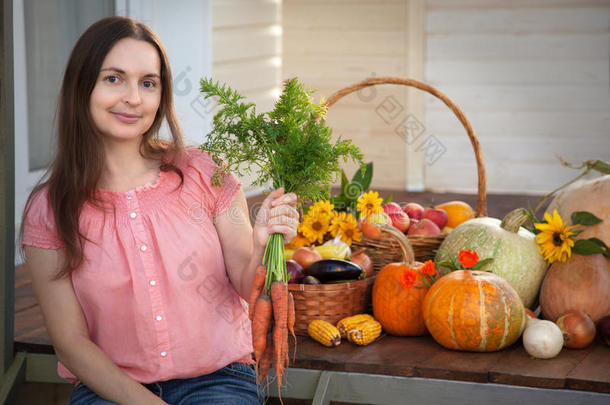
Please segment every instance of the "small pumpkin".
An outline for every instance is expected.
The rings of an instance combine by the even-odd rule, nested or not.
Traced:
[[[423,264],[414,260],[414,254],[411,246],[405,235],[394,227],[383,224],[379,226],[381,230],[389,234],[399,242],[403,255],[403,262],[397,263],[391,263],[383,267],[377,274],[372,291],[372,302],[374,317],[379,321],[386,332],[393,335],[402,336],[418,336],[428,334],[423,319],[421,308],[424,298],[430,287],[423,287],[424,282],[420,270]],[[409,271],[413,269],[416,273],[415,286],[411,288],[405,288],[399,280],[405,271]]]
[[[500,350],[514,343],[521,335],[526,325],[526,317],[525,309],[515,289],[504,279],[496,274],[480,271],[457,270],[443,276],[433,284],[423,302],[423,315],[426,327],[434,339],[440,344],[448,349],[469,351],[486,352]]]
[[[520,226],[528,220],[524,209],[517,209],[507,214],[503,220],[487,217],[471,219],[457,226],[443,241],[435,258],[435,263],[440,274],[447,274],[450,271],[439,264],[456,256],[460,250],[475,250],[480,257],[490,257],[495,260],[480,269],[494,273],[506,279],[515,289],[526,307],[531,307],[534,303],[547,268],[547,264],[539,253],[539,248],[535,239],[535,235]]]
[[[607,260],[600,254],[587,256],[574,254],[565,262],[556,262],[552,264],[543,281],[540,292],[540,304],[542,312],[545,318],[554,321],[569,310],[576,310],[584,312],[595,322],[610,313],[610,270]]]

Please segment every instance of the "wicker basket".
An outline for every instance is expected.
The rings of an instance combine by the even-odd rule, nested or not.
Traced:
[[[475,216],[479,217],[487,215],[486,202],[486,175],[479,142],[469,121],[459,107],[444,94],[432,86],[413,79],[394,77],[380,77],[366,80],[340,90],[329,97],[326,104],[330,107],[344,96],[363,88],[381,84],[391,84],[411,86],[429,93],[443,101],[455,114],[464,127],[471,142],[474,152],[477,166],[478,178],[478,196]],[[375,240],[363,236],[362,242],[353,242],[353,249],[366,248],[366,253],[371,257],[375,271],[379,270],[388,263],[402,261],[402,255],[400,247],[394,239],[383,236]],[[408,238],[414,251],[416,260],[421,261],[432,259],[435,255],[435,250],[440,246],[446,235],[409,236]]]
[[[364,279],[346,283],[328,284],[289,284],[288,289],[293,295],[295,306],[295,333],[299,335],[307,335],[307,326],[313,319],[321,319],[329,322],[334,325],[342,318],[360,313],[367,312],[371,299],[371,294],[375,276]]]

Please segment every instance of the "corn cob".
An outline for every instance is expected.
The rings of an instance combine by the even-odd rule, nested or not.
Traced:
[[[347,256],[348,252],[346,246],[336,245],[322,245],[320,246],[314,246],[315,250],[319,252],[323,259],[342,259],[344,260]]]
[[[371,320],[358,325],[353,329],[352,329],[347,332],[347,336],[349,341],[358,345],[368,345],[380,336],[382,329],[381,324],[375,320]]]
[[[347,339],[347,331],[355,328],[359,324],[367,321],[374,320],[373,316],[366,314],[359,314],[351,316],[342,319],[338,322],[336,326],[340,333],[342,339]]]
[[[318,342],[328,347],[333,347],[338,346],[341,342],[341,338],[338,330],[333,325],[328,322],[321,320],[312,320],[308,325],[308,332],[309,336]]]

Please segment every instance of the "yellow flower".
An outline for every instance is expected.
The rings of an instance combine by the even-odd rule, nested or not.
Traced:
[[[310,215],[305,215],[303,219],[302,228],[302,232],[304,236],[308,239],[309,243],[322,243],[324,236],[328,231],[330,224],[330,215],[324,214],[320,214],[316,216]]]
[[[368,216],[374,213],[378,213],[383,211],[382,205],[383,199],[379,197],[378,192],[372,191],[365,193],[357,201],[357,209],[362,216]]]
[[[341,240],[350,246],[353,241],[361,241],[361,234],[356,222],[347,221],[342,223],[341,224],[339,234],[341,236]]]
[[[346,212],[341,212],[333,211],[333,216],[331,220],[331,224],[329,230],[332,236],[335,237],[339,231],[342,223],[345,222],[347,214]]]
[[[569,231],[576,226],[567,226],[567,222],[564,223],[562,219],[555,209],[552,216],[545,212],[544,217],[547,223],[535,223],[534,226],[541,232],[536,235],[537,242],[540,247],[539,253],[544,257],[546,261],[550,264],[556,261],[565,262],[571,256],[571,252],[574,242],[570,237],[576,234]]]
[[[361,235],[358,227],[358,223],[354,216],[350,213],[342,212],[334,212],[329,231],[333,237],[340,235],[341,240],[351,246],[352,240],[361,241]]]
[[[309,244],[309,240],[304,236],[303,231],[303,227],[302,223],[298,225],[298,229],[297,234],[287,247],[293,249],[297,249],[304,246],[308,246]]]
[[[307,212],[307,215],[314,217],[318,216],[320,214],[325,214],[332,217],[334,206],[329,200],[322,200],[313,203]]]

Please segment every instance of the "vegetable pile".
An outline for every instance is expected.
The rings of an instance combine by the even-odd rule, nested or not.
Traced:
[[[212,183],[218,187],[230,172],[240,176],[256,173],[257,177],[252,185],[265,187],[271,184],[274,189],[282,187],[286,193],[295,193],[299,199],[299,205],[328,197],[332,183],[339,179],[341,171],[339,164],[350,159],[362,165],[362,155],[359,149],[348,140],[339,138],[331,144],[332,131],[325,123],[326,106],[323,100],[315,104],[312,98],[313,91],[292,79],[285,82],[283,92],[272,111],[258,115],[254,104],[243,102],[244,97],[229,87],[207,79],[201,79],[200,86],[205,98],[217,97],[219,109],[213,120],[213,128],[200,149],[210,154],[218,168],[212,178]],[[267,373],[272,358],[280,389],[283,369],[288,360],[287,332],[294,322],[294,307],[287,289],[288,278],[286,267],[282,234],[272,234],[267,244],[262,266],[257,270],[256,281],[250,301],[254,350],[260,382]],[[273,339],[266,338],[270,330]]]

